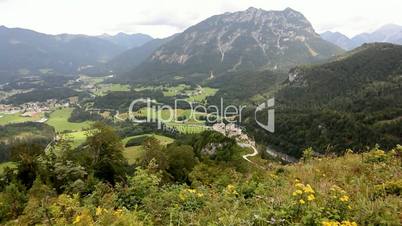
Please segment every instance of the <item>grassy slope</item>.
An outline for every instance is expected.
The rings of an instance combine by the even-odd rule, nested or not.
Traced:
[[[202,91],[200,94],[192,95],[188,98],[186,99],[189,101],[196,102],[200,102],[204,101],[207,97],[212,96],[213,96],[217,93],[218,89],[208,87],[204,87],[203,86]]]
[[[3,125],[5,125],[11,123],[18,123],[30,121],[35,121],[40,120],[43,116],[43,114],[39,113],[32,117],[23,117],[19,115],[22,113],[16,113],[14,114],[0,114],[0,126]]]
[[[50,114],[50,118],[49,119],[46,123],[49,125],[53,126],[56,130],[58,132],[69,131],[73,131],[77,132],[89,127],[91,123],[92,122],[74,123],[68,122],[68,118],[69,118],[73,110],[72,108],[64,108],[55,111]]]
[[[73,147],[77,147],[83,143],[84,143],[87,137],[87,131],[79,131],[75,132],[67,133],[66,136],[67,139],[72,140],[72,145]]]
[[[192,187],[198,192],[202,192],[208,196],[201,199],[206,203],[204,207],[188,215],[184,213],[177,217],[188,217],[180,223],[186,224],[235,225],[271,225],[266,223],[272,219],[285,221],[282,225],[329,225],[322,222],[329,221],[346,221],[355,222],[359,225],[400,225],[402,204],[402,199],[400,195],[402,188],[401,148],[398,154],[385,154],[381,151],[375,151],[365,154],[348,154],[342,157],[331,157],[321,158],[284,166],[254,157],[250,159],[264,168],[250,166],[247,174],[233,174],[222,172],[226,170],[220,166],[210,170],[200,167],[192,176],[199,179],[200,185]],[[222,191],[213,187],[222,185],[221,179],[225,181],[223,185],[228,187]],[[311,186],[311,192],[306,189],[307,185]],[[204,186],[210,186],[207,190]],[[298,189],[300,193],[296,193]]]
[[[134,146],[125,148],[124,152],[123,150],[123,155],[125,156],[128,161],[129,164],[132,164],[136,162],[142,155],[144,151],[143,147],[141,145],[139,146]],[[124,145],[131,139],[134,138],[146,136],[150,137],[151,136],[155,137],[158,141],[159,140],[162,145],[166,145],[173,142],[175,140],[174,139],[167,137],[159,135],[153,134],[143,134],[145,135],[141,135],[129,137],[126,138],[122,141]]]
[[[105,95],[110,92],[125,91],[130,91],[130,87],[129,85],[115,84],[99,84],[98,87],[99,87],[96,92],[96,95],[101,96]]]

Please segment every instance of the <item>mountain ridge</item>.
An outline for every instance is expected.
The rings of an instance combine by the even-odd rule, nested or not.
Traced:
[[[126,47],[119,45],[107,40],[96,37],[85,35],[80,35],[64,34],[54,35],[46,34],[27,29],[19,28],[9,28],[5,26],[0,26],[0,81],[4,82],[22,76],[49,74],[58,75],[68,75],[77,73],[83,68],[90,67],[101,62],[105,62],[110,60],[119,54],[125,51]],[[146,40],[141,41],[146,43]]]
[[[365,32],[354,36],[350,38],[343,34],[339,32],[334,32],[328,31],[321,33],[321,37],[326,40],[345,49],[346,50],[350,50],[357,47],[361,46],[365,43],[386,42],[394,44],[402,44],[402,26],[394,24],[386,24],[372,32]]]
[[[308,63],[331,57],[342,52],[340,48],[320,38],[308,20],[300,13],[289,8],[282,11],[267,11],[251,7],[244,11],[215,15],[190,27],[162,46],[144,62],[131,72],[121,76],[129,80],[145,80],[154,79],[169,80],[178,75],[199,77],[204,79],[212,73],[219,74],[232,71],[245,70],[286,70],[300,63]]]

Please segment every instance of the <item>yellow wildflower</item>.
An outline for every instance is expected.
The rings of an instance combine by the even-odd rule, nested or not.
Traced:
[[[304,188],[304,184],[300,183],[296,183],[295,186],[297,188],[303,189]]]
[[[235,186],[231,184],[229,184],[228,186],[227,184],[227,189],[230,190],[234,190],[235,188]]]
[[[203,197],[205,195],[202,193],[197,193],[198,198],[199,197]]]
[[[315,196],[313,194],[309,194],[311,195],[308,195],[307,199],[308,201],[312,201],[315,200]]]
[[[340,196],[340,201],[344,202],[348,202],[349,200],[349,196],[345,195],[344,194],[341,198]]]
[[[352,208],[349,204],[347,207],[350,211]]]
[[[294,183],[295,182],[296,183],[300,183],[300,180],[299,179],[295,179]]]
[[[306,193],[315,193],[311,186],[308,184],[303,188],[303,191]]]
[[[304,203],[305,205],[305,202],[302,198],[301,200],[300,198],[299,203],[303,205]]]
[[[344,221],[343,221],[340,223],[336,221],[323,221],[322,224],[324,226],[357,226],[357,223],[356,222]]]
[[[342,221],[341,224],[341,226],[357,226],[357,223],[355,222],[346,221]]]
[[[195,194],[196,192],[196,190],[194,189],[187,189],[188,192],[191,193]]]
[[[303,192],[301,190],[297,189],[296,191],[291,194],[294,196],[301,195]]]
[[[81,220],[80,214],[79,216],[78,214],[75,218],[75,221],[74,219],[73,224],[76,224],[80,222]]]
[[[113,215],[118,216],[122,216],[123,212],[123,210],[121,209],[116,209],[118,210],[114,211]]]
[[[185,199],[186,201],[186,196],[182,193],[180,193],[179,196],[180,199],[184,201]]]
[[[101,215],[102,211],[102,208],[98,207],[96,209],[96,216],[97,216]]]
[[[323,221],[322,224],[322,226],[340,226],[339,222],[333,221]]]
[[[232,194],[237,195],[238,194],[236,190],[235,191],[235,186],[233,185],[229,185],[231,184],[227,185],[225,193],[226,192],[228,194]]]

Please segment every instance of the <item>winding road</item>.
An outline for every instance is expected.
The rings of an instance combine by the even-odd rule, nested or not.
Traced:
[[[239,146],[245,148],[251,148],[253,149],[253,153],[244,155],[242,156],[243,158],[244,159],[249,162],[255,164],[250,160],[247,158],[252,157],[253,157],[257,155],[258,155],[258,151],[257,150],[253,145],[245,143],[238,143]]]

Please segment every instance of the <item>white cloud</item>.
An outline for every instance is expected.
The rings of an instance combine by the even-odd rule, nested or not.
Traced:
[[[393,23],[402,23],[402,15],[400,11],[402,7],[402,1],[398,0],[369,1],[365,0],[339,0],[335,1],[329,0],[317,1],[313,0],[197,0],[113,0],[26,0],[0,0],[0,23],[7,26],[28,28],[47,33],[77,33],[94,34],[123,32],[134,33],[140,32],[149,34],[155,37],[164,37],[180,31],[211,16],[229,11],[231,12],[245,9],[251,6],[268,10],[281,10],[290,7],[301,12],[310,20],[317,31],[321,32],[326,30],[339,31],[350,36],[363,32],[372,30],[384,24]]]

